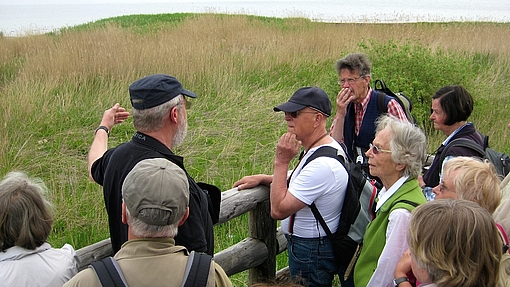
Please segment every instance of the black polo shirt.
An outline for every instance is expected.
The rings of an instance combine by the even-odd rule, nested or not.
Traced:
[[[213,255],[214,250],[213,225],[208,209],[208,197],[185,170],[182,157],[176,155],[161,142],[143,133],[136,132],[131,141],[119,145],[106,151],[104,155],[93,163],[91,170],[92,176],[97,183],[103,186],[104,201],[108,215],[110,234],[113,252],[116,253],[127,239],[127,225],[122,223],[122,184],[129,171],[141,160],[152,158],[166,158],[179,166],[185,171],[188,178],[190,191],[189,216],[185,223],[179,227],[178,234],[175,238],[176,245],[181,245],[192,251],[203,252]]]

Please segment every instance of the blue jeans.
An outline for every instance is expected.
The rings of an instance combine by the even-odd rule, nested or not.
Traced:
[[[345,267],[338,264],[335,259],[332,245],[330,241],[327,237],[315,238],[302,238],[290,235],[286,235],[287,241],[288,255],[290,276],[295,283],[305,283],[308,287],[323,286],[328,287],[332,286],[332,282],[335,274],[339,276],[341,281],[342,287],[354,286],[351,279],[344,283],[343,276],[345,272]]]

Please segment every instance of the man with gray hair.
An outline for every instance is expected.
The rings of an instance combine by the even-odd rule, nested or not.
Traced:
[[[345,144],[349,157],[354,161],[364,164],[365,170],[368,174],[367,158],[365,154],[369,147],[375,136],[376,119],[383,113],[388,113],[404,121],[408,121],[406,115],[402,108],[397,101],[381,92],[376,91],[370,87],[371,73],[371,68],[372,64],[366,54],[360,53],[352,53],[337,61],[336,68],[339,78],[338,83],[341,87],[336,99],[337,112],[330,130],[331,136],[340,142]],[[379,111],[378,104],[379,97],[384,97],[384,104],[386,107],[386,111]]]
[[[117,252],[127,239],[128,233],[127,225],[123,224],[121,217],[121,192],[122,184],[126,176],[135,165],[142,160],[150,158],[163,158],[179,166],[186,174],[189,182],[190,198],[189,206],[190,212],[188,220],[179,227],[179,232],[175,239],[176,243],[184,246],[188,249],[213,255],[214,244],[213,237],[213,224],[218,221],[221,191],[215,186],[195,182],[187,173],[184,167],[183,158],[174,154],[171,149],[183,142],[187,128],[187,113],[186,109],[189,104],[186,98],[196,98],[196,94],[183,88],[181,84],[175,77],[163,74],[155,74],[140,79],[131,84],[129,88],[130,97],[133,108],[133,123],[137,131],[130,141],[108,150],[108,137],[113,126],[122,122],[129,117],[129,113],[118,104],[104,112],[100,125],[95,132],[94,140],[91,146],[88,157],[88,165],[89,177],[94,181],[103,186],[104,199],[108,215],[110,234],[113,252]]]
[[[122,187],[122,222],[128,225],[128,240],[115,255],[114,258],[126,286],[134,287],[141,286],[181,286],[192,273],[186,270],[190,255],[184,246],[176,246],[174,238],[178,232],[178,227],[183,225],[189,215],[189,209],[188,205],[190,197],[188,179],[182,168],[163,158],[153,158],[140,161],[133,167],[124,180]],[[80,272],[63,286],[102,286],[95,265],[94,268],[88,268]],[[232,286],[231,282],[221,267],[212,260],[208,267],[209,273],[206,286]]]

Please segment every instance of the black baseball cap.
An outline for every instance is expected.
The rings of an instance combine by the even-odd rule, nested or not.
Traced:
[[[287,102],[278,106],[274,107],[274,111],[295,112],[305,108],[310,107],[319,111],[327,116],[331,116],[332,106],[330,100],[328,96],[325,91],[317,87],[302,87],[295,92]]]
[[[181,94],[192,98],[196,98],[196,94],[183,88],[181,84],[175,77],[164,74],[153,74],[140,79],[132,83],[129,88],[130,98],[133,109],[142,110],[154,107],[164,103]]]

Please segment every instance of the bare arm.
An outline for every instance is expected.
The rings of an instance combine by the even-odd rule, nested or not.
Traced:
[[[301,143],[296,140],[295,134],[287,133],[282,135],[277,144],[276,153],[274,164],[274,168],[273,181],[270,190],[271,216],[275,219],[283,219],[291,215],[297,211],[303,208],[306,204],[296,198],[288,191],[287,182],[287,173],[289,169],[289,162],[298,154]]]
[[[270,186],[270,183],[271,185],[273,179],[272,175],[261,174],[257,174],[257,175],[244,176],[244,177],[237,181],[233,184],[233,188],[237,187],[239,189],[237,190],[242,190],[256,187],[257,186],[262,184],[263,185]]]
[[[88,156],[88,169],[89,177],[93,182],[94,180],[91,173],[91,168],[93,163],[105,153],[108,147],[108,133],[104,130],[100,129],[94,134],[94,139],[90,148]],[[129,112],[126,112],[124,108],[120,107],[120,103],[116,103],[113,107],[105,111],[101,121],[100,126],[104,126],[110,131],[115,124],[121,123],[129,117]]]

